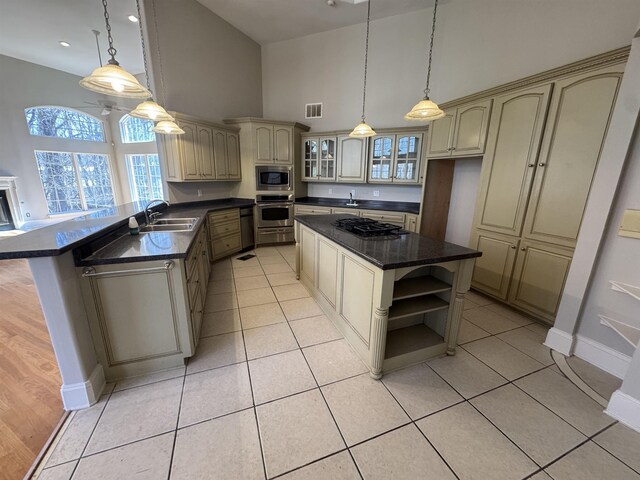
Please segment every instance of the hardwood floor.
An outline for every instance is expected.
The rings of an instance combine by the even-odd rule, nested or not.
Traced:
[[[63,414],[63,409],[59,391],[61,379],[29,267],[25,260],[0,260],[0,479],[19,479],[25,475]]]

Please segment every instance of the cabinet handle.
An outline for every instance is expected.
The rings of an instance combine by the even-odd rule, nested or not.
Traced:
[[[543,167],[547,164],[544,163],[539,163],[538,166]]]
[[[511,248],[512,249],[516,249],[516,246],[515,245],[511,245],[510,249]]]

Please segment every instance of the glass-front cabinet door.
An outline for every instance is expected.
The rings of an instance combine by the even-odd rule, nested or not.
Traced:
[[[389,135],[387,136],[376,136],[372,138],[370,158],[369,175],[369,181],[373,183],[388,182],[392,182],[394,145],[395,135]]]
[[[305,139],[303,142],[303,180],[316,180],[319,174],[318,163],[319,156],[318,155],[318,139]]]
[[[320,138],[320,149],[319,172],[318,180],[324,180],[328,181],[331,180],[336,181],[336,137],[331,138]]]
[[[423,133],[411,133],[405,134],[397,135],[397,146],[393,179],[394,182],[418,183],[420,172],[420,154],[422,146]]]

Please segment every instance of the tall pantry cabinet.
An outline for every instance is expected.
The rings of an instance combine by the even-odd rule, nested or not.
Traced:
[[[622,77],[624,63],[569,76],[497,97],[494,102],[485,153],[470,245],[482,251],[484,255],[476,261],[472,286],[542,319],[553,322],[571,261],[593,177],[595,173]]]

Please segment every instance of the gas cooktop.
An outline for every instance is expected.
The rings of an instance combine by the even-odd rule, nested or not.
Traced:
[[[409,233],[401,227],[393,224],[385,223],[366,218],[350,218],[337,219],[333,224],[333,225],[342,230],[348,231],[356,235],[363,237],[381,237],[385,236],[401,235]]]

